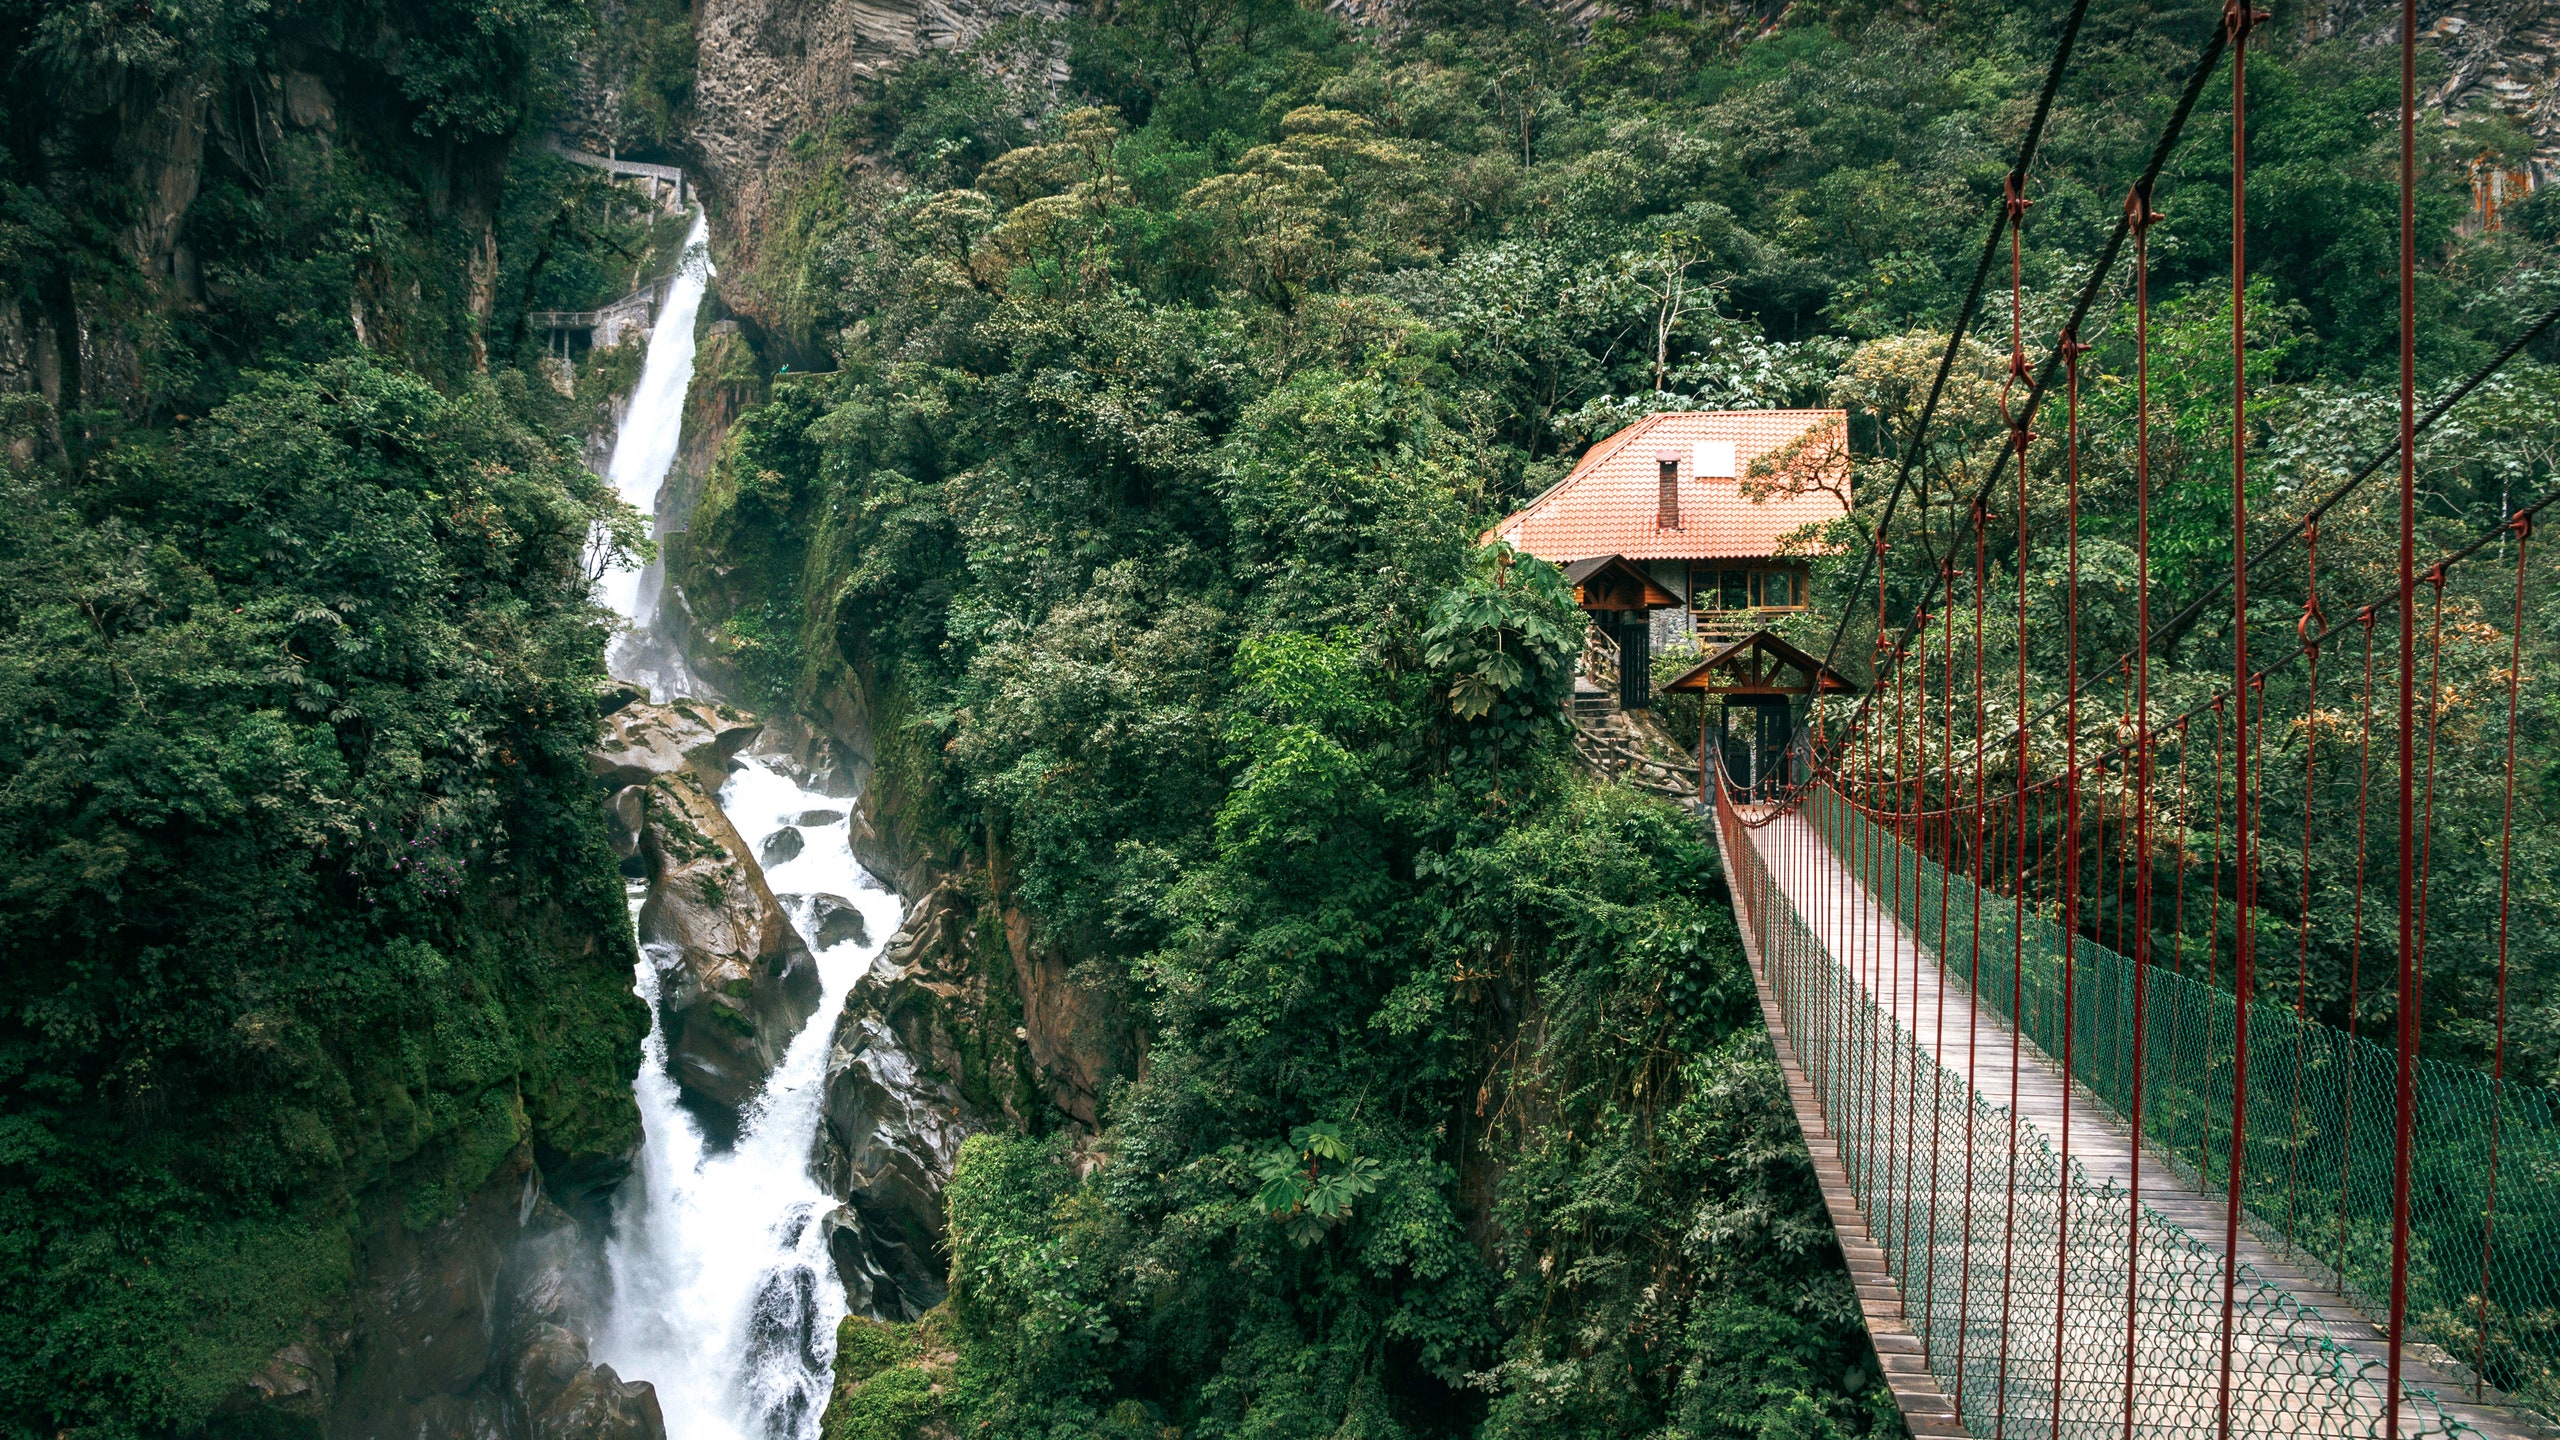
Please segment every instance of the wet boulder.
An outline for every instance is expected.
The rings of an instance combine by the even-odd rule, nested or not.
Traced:
[[[613,793],[608,803],[607,810],[612,823],[611,833],[616,856],[627,859],[640,855],[641,834],[646,818],[646,786],[634,784],[625,786]]]
[[[869,1295],[866,1310],[884,1318],[913,1319],[947,1294],[942,1195],[965,1137],[993,1124],[962,1092],[964,1063],[953,1016],[981,1009],[983,998],[954,938],[964,918],[958,896],[946,884],[923,897],[852,994],[831,1040],[820,1129],[812,1162],[821,1182],[844,1206],[827,1218],[829,1251],[850,1295]]]
[[[651,881],[637,922],[644,953],[660,967],[660,1006],[671,1070],[686,1100],[716,1136],[733,1131],[740,1107],[755,1094],[818,1005],[821,989],[814,959],[768,886],[753,853],[695,774],[683,772],[658,776],[651,782],[642,844]]]
[[[858,945],[869,944],[867,924],[862,911],[850,902],[840,897],[823,894],[815,897],[814,916],[816,943],[822,948],[831,948],[836,945],[849,942]]]
[[[733,760],[765,728],[756,717],[723,704],[683,696],[663,705],[640,702],[625,704],[604,717],[596,745],[589,753],[589,770],[601,789],[612,791],[646,783],[659,776],[690,772],[708,789],[717,789]]]
[[[597,1313],[604,1283],[596,1234],[548,1199],[537,1196],[523,1210],[525,1220],[508,1261],[508,1329],[498,1371],[509,1440],[665,1440],[664,1420],[652,1385],[622,1380],[609,1365],[591,1363],[588,1341],[578,1330],[583,1318]]]
[[[808,895],[786,895],[781,897],[788,908],[806,904],[809,911],[808,933],[812,944],[823,952],[847,941],[861,946],[869,943],[867,922],[861,910],[845,897],[822,892]]]
[[[556,1322],[535,1322],[523,1328],[509,1366],[507,1394],[511,1416],[510,1436],[530,1440],[666,1440],[665,1422],[652,1384],[623,1381],[609,1364],[590,1364],[586,1339]]]
[[[840,1205],[826,1212],[820,1219],[828,1256],[845,1290],[848,1303],[854,1313],[870,1316],[902,1316],[912,1309],[897,1282],[884,1270],[877,1246],[857,1211],[849,1205]]]
[[[948,1077],[929,1069],[878,1014],[848,1012],[833,1038],[816,1160],[823,1183],[844,1201],[843,1211],[829,1217],[829,1250],[849,1294],[867,1294],[869,1313],[892,1319],[914,1319],[945,1298],[948,1277],[941,1250],[944,1226],[942,1198],[963,1140],[981,1125]]]
[[[778,866],[798,857],[805,848],[805,838],[798,828],[787,826],[766,837],[759,847],[759,859],[764,866]]]

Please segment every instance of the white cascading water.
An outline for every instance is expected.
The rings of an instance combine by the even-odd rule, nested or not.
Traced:
[[[742,837],[758,852],[785,827],[801,830],[800,853],[765,870],[768,882],[816,959],[823,993],[816,1011],[743,1116],[734,1146],[715,1148],[679,1102],[657,1009],[665,947],[646,947],[634,985],[653,1016],[635,1089],[646,1133],[638,1167],[617,1195],[605,1258],[611,1291],[590,1352],[626,1377],[654,1382],[671,1440],[814,1440],[830,1385],[836,1326],[849,1308],[818,1223],[834,1203],[810,1173],[830,1042],[845,997],[903,918],[900,901],[868,877],[851,853],[846,800],[804,788],[763,758],[740,761],[717,798]],[[618,433],[608,476],[625,501],[652,515],[677,450],[694,358],[694,325],[710,271],[699,214],[687,239],[687,258],[655,320],[641,380]],[[650,633],[656,575],[621,569],[603,577],[598,596],[629,623],[608,659],[616,677],[649,685],[659,699],[697,687]],[[821,894],[849,901],[863,914],[867,936],[819,948],[815,908]],[[635,920],[645,885],[630,895]]]
[[[642,375],[618,431],[606,478],[621,498],[645,516],[656,516],[660,493],[679,448],[686,399],[694,371],[697,316],[709,280],[716,272],[708,257],[706,218],[697,210],[685,240],[683,256],[652,325]],[[604,574],[598,596],[631,624],[614,642],[608,666],[616,676],[649,686],[657,699],[690,688],[678,662],[654,653],[644,640],[655,612],[663,571],[655,564],[647,569],[618,567]]]
[[[899,901],[870,882],[850,852],[844,800],[803,788],[761,759],[749,758],[719,794],[722,808],[753,846],[806,816],[801,853],[765,872],[817,959],[823,994],[816,1012],[745,1113],[735,1147],[715,1150],[679,1101],[654,1017],[636,1090],[647,1130],[641,1164],[618,1198],[606,1256],[613,1300],[594,1352],[622,1374],[655,1382],[671,1440],[810,1440],[828,1394],[835,1329],[848,1307],[818,1222],[835,1203],[810,1174],[809,1160],[821,1116],[827,1051],[843,1000],[902,917]],[[869,938],[815,949],[814,894],[848,898],[862,912]],[[656,1013],[660,967],[674,957],[643,953],[637,989]]]

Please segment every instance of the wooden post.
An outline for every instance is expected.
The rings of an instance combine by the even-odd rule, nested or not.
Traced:
[[[1699,801],[1703,806],[1709,799],[1708,711],[1708,694],[1703,688],[1700,692],[1701,716],[1699,751],[1700,766]]]

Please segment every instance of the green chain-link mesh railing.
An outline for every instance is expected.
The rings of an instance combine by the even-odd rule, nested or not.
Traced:
[[[2494,1082],[2477,1070],[2421,1060],[2417,1080],[2408,1309],[2410,1329],[2464,1368],[2479,1366],[2491,1386],[2546,1416],[2560,1415],[2560,1098],[2548,1089]],[[2288,1004],[2261,999],[2251,1005],[2242,1200],[2257,1237],[2377,1318],[2388,1291],[2396,1056],[2389,1047],[2296,1017]],[[2234,995],[2154,964],[2148,985],[2144,1131],[2151,1147],[2216,1195],[2228,1184]],[[1871,888],[1932,949],[1943,919],[1953,953],[1970,965],[1975,892],[1964,875],[1950,876],[1878,822],[1839,802],[1818,808],[1823,837],[1877,877]],[[2121,1120],[2131,1111],[2134,969],[2129,959],[2082,936],[2075,949],[2074,1077]],[[2013,899],[1984,892],[1981,898],[1981,997],[2005,1015],[2013,994],[2012,964],[2024,948],[2023,1000],[2012,1022],[2049,1056],[2062,1053],[2062,929],[2029,903],[2024,947],[2015,944]],[[2489,1206],[2492,1137],[2497,1148],[2495,1210]],[[2484,1339],[2482,1282],[2485,1251],[2487,1278]]]
[[[2490,1385],[2543,1414],[2560,1414],[2560,1097],[2536,1086],[2498,1085],[2472,1068],[2419,1060],[2409,1251],[2409,1328],[2462,1366],[2482,1366]],[[2378,1318],[2391,1281],[2391,1137],[2398,1058],[2386,1046],[2296,1017],[2287,1003],[2250,1003],[2249,1103],[2240,1195],[2256,1236]],[[2216,1195],[2228,1185],[2232,1107],[2232,994],[2157,965],[2150,972],[2142,1129],[2151,1146]],[[1877,878],[1874,894],[1932,949],[1943,921],[1953,950],[1970,966],[1975,889],[1854,808],[1830,802],[1818,814],[1823,837]],[[2121,1120],[2132,1108],[2132,961],[2084,936],[2074,950],[2074,1076]],[[2018,1029],[2052,1057],[2063,1044],[2063,937],[2059,923],[2029,902]],[[1981,998],[2001,1013],[2011,1009],[2015,901],[1986,892],[1981,895]],[[2496,1140],[2496,1213],[2487,1206],[2490,1140]],[[2483,1249],[2489,1281],[2483,1344]]]
[[[1791,1046],[1838,1143],[1842,1168],[1896,1279],[1928,1364],[1971,1434],[1988,1440],[2057,1435],[2106,1440],[2124,1434],[2128,1195],[2118,1186],[2093,1180],[2075,1158],[2065,1187],[2059,1158],[2034,1128],[2012,1122],[1882,1008],[1773,881],[1766,857],[1731,807],[1719,804],[1719,839]],[[2233,1324],[2232,1434],[2382,1436],[2383,1366],[2338,1346],[2318,1314],[2242,1265]],[[2194,1440],[2220,1434],[2221,1262],[2216,1251],[2146,1204],[2134,1301],[2134,1430],[2140,1435]],[[2402,1432],[2416,1436],[2467,1433],[2424,1392],[2409,1393]],[[1826,837],[1864,826],[1837,797],[1818,791],[1812,808]],[[1809,844],[1802,822],[1790,820],[1796,844]],[[2069,1208],[2069,1245],[2059,1243],[2064,1207]]]

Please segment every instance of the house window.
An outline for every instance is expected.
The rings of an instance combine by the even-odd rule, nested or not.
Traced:
[[[1802,579],[1793,569],[1692,566],[1689,572],[1689,593],[1691,609],[1703,612],[1801,608],[1805,603]]]

